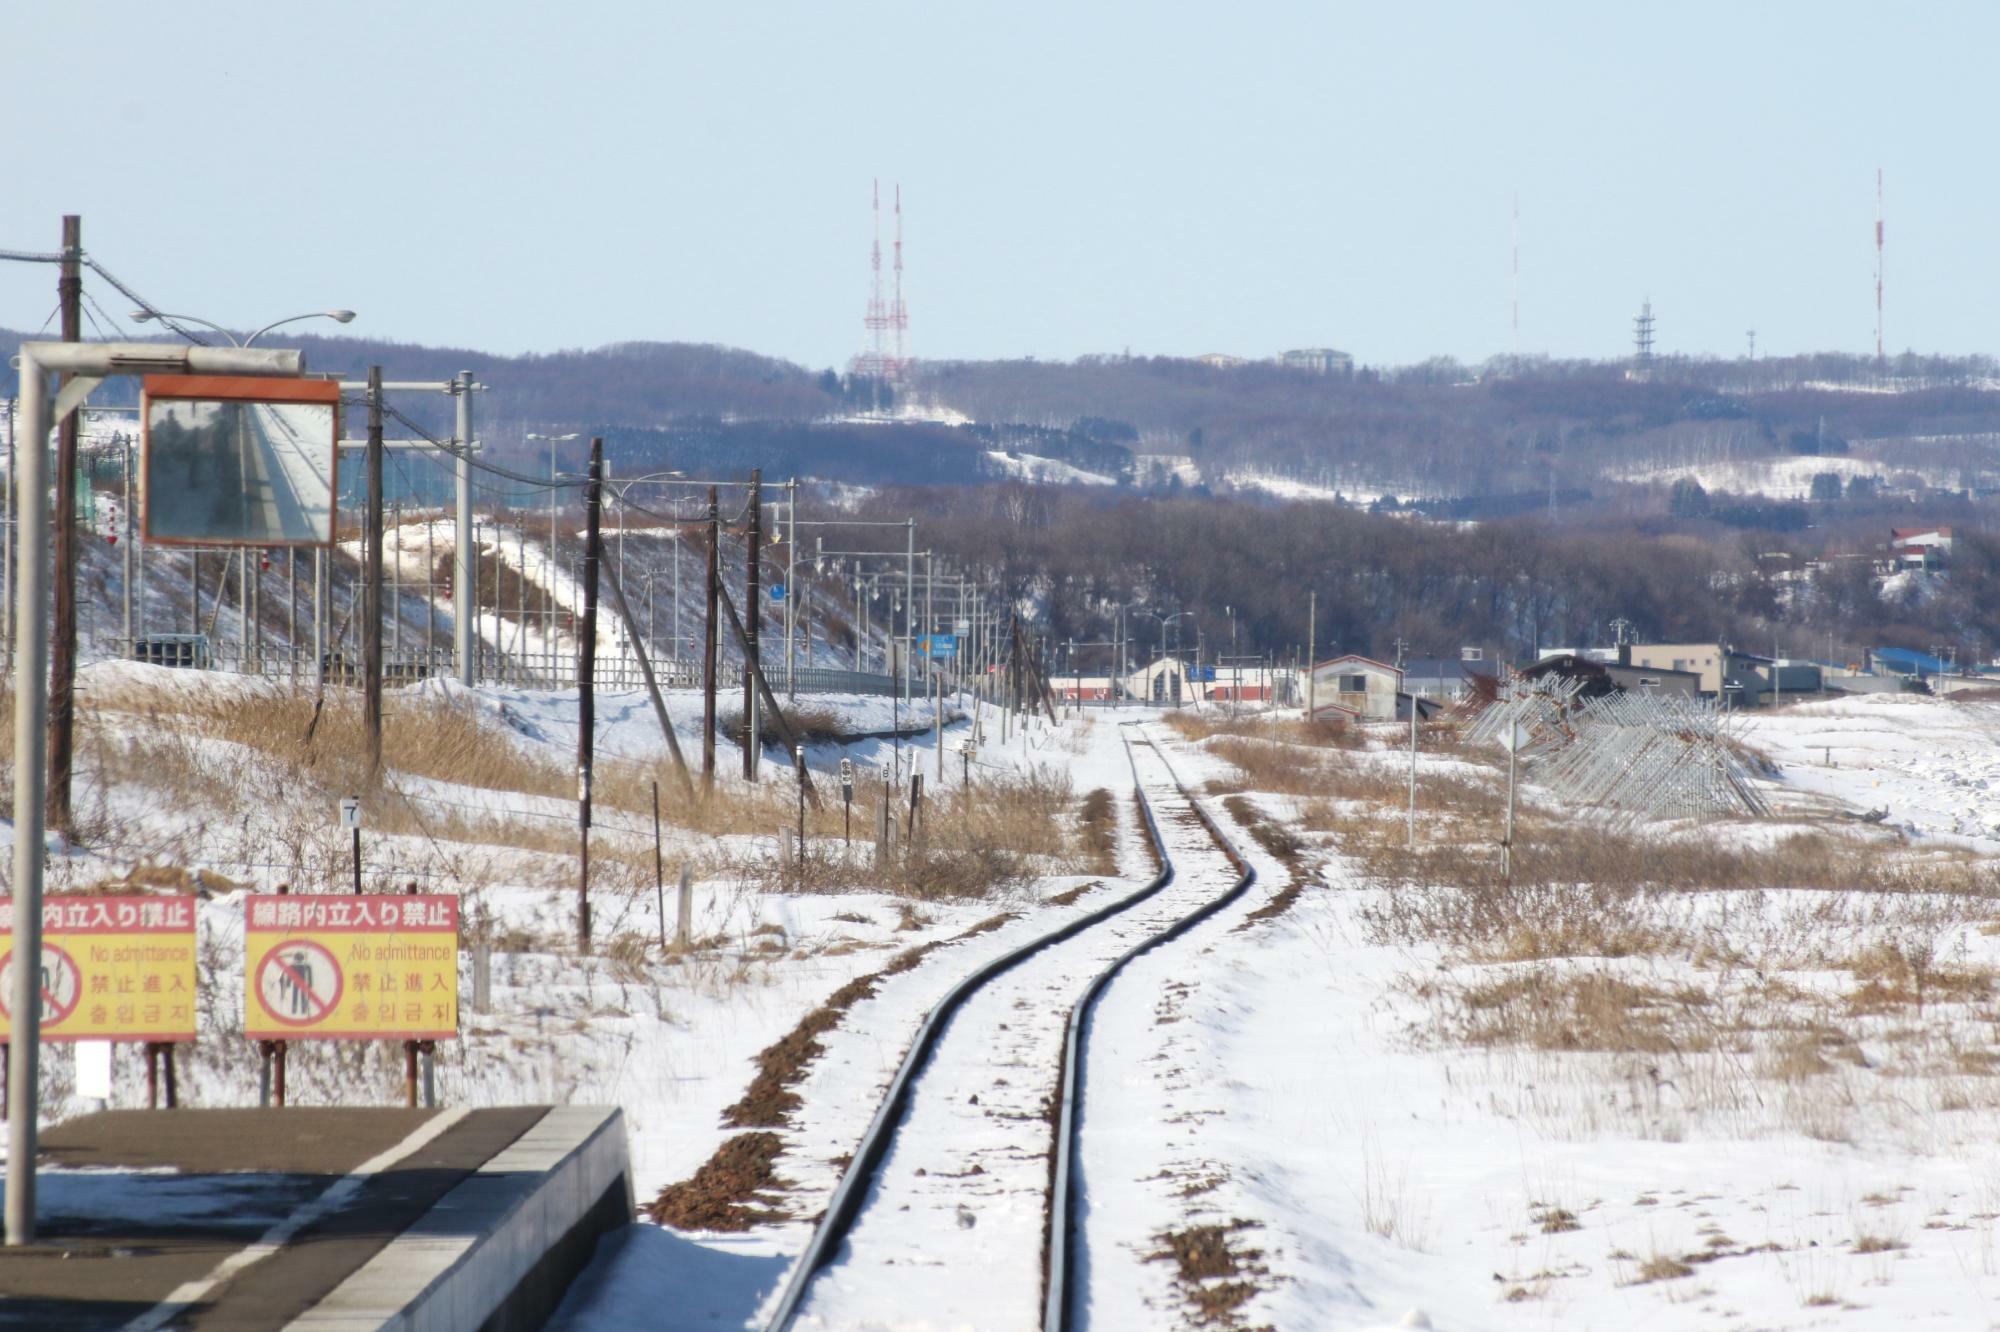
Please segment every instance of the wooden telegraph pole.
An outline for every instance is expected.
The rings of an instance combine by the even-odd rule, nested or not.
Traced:
[[[363,625],[364,703],[370,778],[379,777],[382,761],[382,683],[383,489],[383,427],[381,366],[371,364],[368,374],[368,427],[366,456],[367,502],[364,560],[364,621]]]
[[[762,531],[761,514],[761,469],[753,469],[750,478],[746,551],[746,596],[744,614],[746,668],[744,672],[742,716],[744,720],[743,775],[747,782],[757,778],[757,760],[761,751],[753,666],[760,665],[759,630],[761,619],[760,584]]]
[[[702,788],[704,798],[711,794],[714,786],[718,634],[719,542],[719,504],[717,487],[710,486],[707,493],[708,531],[706,575],[706,610],[703,661],[703,703]]]
[[[51,643],[49,700],[47,718],[48,780],[45,807],[48,824],[67,837],[72,833],[71,777],[73,758],[74,686],[77,641],[76,572],[76,482],[80,408],[64,414],[58,425],[54,537],[53,604],[54,630]],[[66,214],[62,220],[62,251],[58,286],[62,342],[80,341],[80,216]],[[39,551],[22,551],[19,567],[31,578],[42,555]],[[59,390],[72,380],[70,372],[59,375]],[[30,441],[32,447],[43,447],[42,439]]]
[[[592,769],[594,754],[594,672],[596,657],[597,582],[601,556],[601,501],[603,470],[602,437],[593,437],[586,494],[586,538],[583,581],[583,606],[579,624],[579,717],[578,744],[580,873],[577,921],[580,952],[588,956],[591,950],[591,913],[589,887]]]

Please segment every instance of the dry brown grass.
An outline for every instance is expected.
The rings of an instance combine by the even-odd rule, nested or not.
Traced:
[[[1198,742],[1221,736],[1250,737],[1319,749],[1332,748],[1358,749],[1368,747],[1368,733],[1364,728],[1341,721],[1322,720],[1308,721],[1301,718],[1252,713],[1232,714],[1217,709],[1193,710],[1185,709],[1167,712],[1161,720],[1185,739]]]
[[[1086,796],[1080,811],[1082,854],[1088,866],[1088,873],[1113,876],[1118,873],[1116,854],[1117,840],[1117,823],[1115,802],[1110,790],[1097,787]]]
[[[233,742],[266,753],[327,790],[361,791],[369,788],[363,707],[357,691],[329,690],[322,701],[282,686],[240,682],[236,688],[203,688],[198,681],[186,688],[123,686],[88,691],[83,716],[94,721],[115,713],[147,723],[149,730]],[[385,697],[382,743],[384,765],[400,773],[487,789],[553,797],[575,797],[575,776],[552,758],[531,753],[485,721],[476,705],[392,690]]]
[[[1694,1269],[1687,1263],[1671,1255],[1656,1253],[1640,1264],[1632,1284],[1646,1284],[1659,1281],[1685,1278],[1694,1275]]]
[[[1862,947],[1843,963],[1858,984],[1846,999],[1850,1014],[1877,1015],[1913,1008],[1920,1013],[1927,1003],[1976,1003],[1990,997],[1995,991],[1995,975],[1990,968],[1961,966],[1938,961],[1934,939],[1912,935],[1875,941]]]
[[[1458,1042],[1480,1046],[1517,1046],[1548,1051],[1589,1051],[1648,1054],[1682,1054],[1713,1046],[1712,1029],[1702,1010],[1710,1003],[1706,991],[1688,986],[1671,992],[1599,971],[1578,972],[1535,966],[1486,981],[1450,986],[1446,1021]]]
[[[1088,857],[1071,831],[1075,825],[1075,804],[1067,775],[1055,768],[1039,768],[1004,778],[985,777],[968,793],[962,788],[927,792],[913,822],[907,790],[891,793],[872,787],[857,804],[855,847],[849,850],[839,842],[839,806],[833,804],[818,823],[834,820],[830,834],[810,838],[805,854],[789,865],[761,854],[736,866],[747,885],[764,890],[820,892],[847,891],[858,886],[924,900],[969,899],[1020,887],[1039,874],[1088,872]],[[896,828],[889,854],[878,861],[871,856],[879,804],[889,798]],[[789,826],[795,818],[795,804],[769,831]]]

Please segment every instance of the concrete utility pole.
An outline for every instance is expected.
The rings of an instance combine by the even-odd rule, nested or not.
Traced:
[[[370,778],[379,776],[382,760],[382,699],[383,467],[383,434],[381,366],[371,364],[368,375],[368,429],[366,454],[367,498],[364,563],[364,620],[363,624],[364,706]]]
[[[135,528],[132,518],[134,488],[133,483],[133,458],[130,438],[122,441],[121,457],[123,490],[120,508],[119,537],[122,544],[123,638],[126,646],[123,655],[129,658],[134,655],[133,588],[134,559],[133,554],[133,539]]]
[[[597,581],[601,557],[601,502],[604,465],[602,438],[592,438],[586,498],[586,538],[582,592],[583,604],[579,624],[579,715],[578,742],[580,870],[577,924],[580,952],[587,956],[591,951],[591,910],[589,898],[590,831],[592,819],[592,772],[594,757],[594,673],[596,658]]]
[[[47,821],[66,838],[72,834],[72,787],[74,694],[77,642],[76,576],[76,477],[78,458],[79,403],[58,420],[53,596],[54,630],[49,688]],[[58,287],[62,342],[79,343],[81,318],[80,217],[66,214],[62,220],[62,254]],[[21,544],[24,562],[41,563],[41,545]],[[30,450],[45,449],[45,434],[30,434]],[[74,376],[64,371],[58,378],[58,393],[67,387]],[[38,506],[46,501],[39,491],[32,497]]]
[[[785,615],[786,692],[788,700],[795,700],[796,646],[800,600],[798,592],[796,565],[798,479],[792,476],[787,483],[787,519],[785,597]],[[809,633],[809,620],[806,626]]]
[[[1410,709],[1408,817],[1407,824],[1408,849],[1414,850],[1416,845],[1415,834],[1417,782],[1418,722],[1419,709],[1416,695],[1406,689]]]
[[[719,542],[720,528],[718,487],[711,485],[707,489],[708,531],[706,574],[706,608],[703,659],[703,798],[712,793],[714,784],[718,638]]]
[[[906,522],[906,572],[904,606],[904,659],[903,700],[906,705],[912,701],[911,693],[912,675],[914,668],[913,655],[914,641],[913,626],[915,606],[914,597],[914,517]]]
[[[744,673],[742,714],[744,727],[743,776],[746,782],[756,781],[761,750],[753,667],[760,667],[760,625],[761,619],[760,586],[762,532],[761,507],[761,469],[753,469],[750,476],[747,519],[746,562],[746,595],[744,608],[746,665]]]
[[[1309,592],[1309,637],[1306,666],[1307,680],[1307,719],[1312,721],[1316,712],[1316,673],[1314,669],[1316,657],[1316,591]]]
[[[472,510],[471,463],[473,419],[472,409],[473,373],[467,370],[461,372],[454,390],[456,413],[456,434],[460,452],[455,460],[455,528],[453,578],[454,645],[458,679],[467,688],[475,683],[473,640],[476,611],[473,599],[472,550],[471,542]]]

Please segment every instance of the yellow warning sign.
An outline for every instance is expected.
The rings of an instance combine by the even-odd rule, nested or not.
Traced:
[[[245,1035],[261,1039],[451,1039],[457,1035],[458,899],[450,895],[311,896],[253,895],[246,897]]]
[[[88,1040],[141,1041],[193,1041],[196,1035],[195,901],[188,896],[56,896],[43,900],[43,946],[38,960],[42,1040],[53,1042]],[[11,1036],[15,956],[12,948],[13,902],[0,898],[0,1030],[0,1042]]]

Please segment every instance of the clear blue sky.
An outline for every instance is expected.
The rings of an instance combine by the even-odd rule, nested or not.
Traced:
[[[360,310],[354,332],[512,353],[645,339],[725,342],[820,365],[841,364],[862,342],[871,177],[904,183],[912,351],[924,357],[1237,352],[1331,344],[1378,363],[1508,351],[1510,201],[1520,198],[1521,349],[1563,355],[1621,355],[1640,299],[1652,296],[1662,351],[1738,355],[1754,326],[1760,351],[1872,350],[1874,170],[1888,173],[1888,339],[1892,350],[1991,351],[2000,293],[2000,192],[1987,144],[2000,8],[1989,4],[994,4],[660,3],[620,0],[300,4],[21,0],[0,12],[0,248],[54,249],[61,212],[83,213],[87,249],[163,307],[246,325],[329,304]],[[38,328],[54,306],[50,271],[0,264],[0,326]]]

